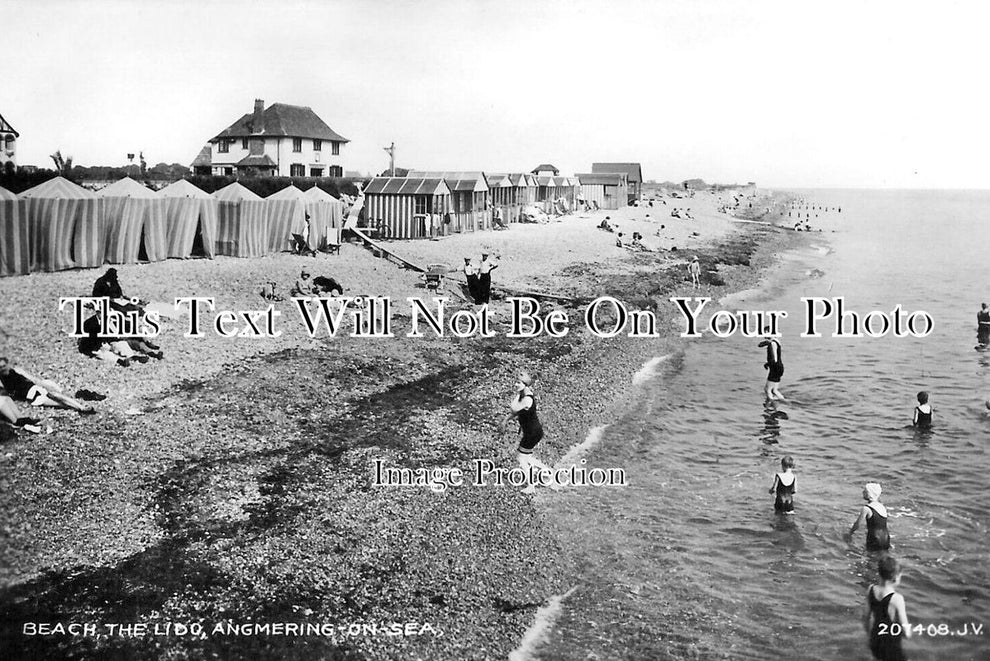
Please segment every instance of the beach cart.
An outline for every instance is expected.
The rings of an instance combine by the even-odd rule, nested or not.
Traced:
[[[430,290],[439,291],[443,290],[443,280],[446,274],[450,272],[447,264],[434,263],[427,265],[427,269],[423,275],[426,289]]]

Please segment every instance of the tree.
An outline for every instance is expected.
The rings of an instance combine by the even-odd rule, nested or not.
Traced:
[[[59,149],[55,153],[50,156],[54,162],[56,171],[61,175],[68,174],[72,169],[73,156],[63,157]]]

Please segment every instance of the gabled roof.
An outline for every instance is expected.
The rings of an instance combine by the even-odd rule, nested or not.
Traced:
[[[313,200],[320,201],[331,201],[340,202],[337,198],[317,186],[314,186],[303,193],[304,197],[308,200],[313,201]]]
[[[211,166],[212,164],[211,146],[207,142],[195,158],[191,165],[191,169],[200,166]]]
[[[236,163],[236,167],[249,167],[272,168],[277,167],[277,163],[266,154],[261,155],[248,155]]]
[[[507,173],[486,173],[488,184],[490,188],[504,188],[514,186]]]
[[[4,188],[0,187],[0,200],[17,200],[17,196]]]
[[[608,185],[612,186],[623,185],[627,183],[626,173],[585,173],[576,175],[582,185]]]
[[[444,179],[451,191],[466,192],[478,192],[487,191],[489,188],[485,174],[480,171],[422,171],[412,170],[408,172],[407,177],[426,178],[437,178]]]
[[[536,176],[536,182],[538,186],[543,186],[552,187],[557,185],[554,177],[547,175],[542,176]]]
[[[259,133],[252,132],[254,116],[254,112],[246,114],[211,140],[213,142],[223,138],[260,137],[277,137],[310,138],[341,142],[350,141],[336,133],[309,107],[275,103],[263,111],[263,130]]]
[[[159,192],[164,197],[183,197],[212,199],[212,196],[197,187],[193,184],[186,180],[182,179],[172,183]]]
[[[592,163],[592,174],[619,173],[625,173],[627,176],[627,181],[631,183],[639,183],[643,181],[640,163]]]
[[[32,188],[20,193],[19,198],[95,199],[97,196],[92,192],[62,177],[56,177]]]
[[[539,172],[546,171],[552,171],[555,175],[559,174],[559,169],[555,166],[551,164],[540,164],[530,172],[534,174]]]
[[[233,182],[227,186],[214,192],[213,197],[219,200],[228,201],[253,200],[261,200],[262,198],[242,185],[238,182]]]
[[[371,180],[365,189],[365,194],[407,195],[450,195],[450,190],[442,178],[390,177],[379,177]]]
[[[266,199],[278,199],[301,200],[305,200],[306,198],[304,192],[291,183],[290,185],[268,196]]]
[[[16,136],[14,137],[19,137],[19,133],[4,119],[2,115],[0,115],[0,130],[7,132],[11,132]]]
[[[533,185],[531,177],[528,173],[511,173],[508,175],[512,184],[517,187],[532,187]]]
[[[161,197],[159,193],[150,189],[128,177],[125,177],[99,190],[96,194],[100,197],[125,197],[145,199],[156,199]]]

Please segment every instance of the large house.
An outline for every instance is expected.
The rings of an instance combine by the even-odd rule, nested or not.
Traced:
[[[0,114],[0,168],[3,171],[13,171],[16,167],[16,140],[20,135]]]
[[[275,103],[265,109],[263,100],[255,100],[254,111],[245,115],[209,141],[209,164],[205,162],[205,154],[201,152],[194,163],[194,170],[205,171],[207,164],[214,175],[250,174],[301,177],[343,177],[342,151],[348,140],[335,132],[309,107]]]

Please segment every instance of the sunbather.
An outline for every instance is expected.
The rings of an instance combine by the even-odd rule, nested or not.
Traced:
[[[33,433],[39,433],[42,431],[41,420],[34,418],[23,416],[11,397],[7,395],[5,390],[0,389],[0,421],[6,422],[15,427],[20,428]]]
[[[96,412],[92,407],[84,404],[64,393],[58,384],[50,380],[39,378],[15,366],[12,360],[6,357],[0,357],[0,383],[7,392],[13,397],[27,401],[33,406],[51,406],[71,409],[83,414],[90,414]]]

